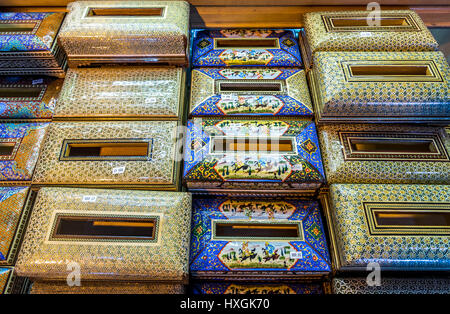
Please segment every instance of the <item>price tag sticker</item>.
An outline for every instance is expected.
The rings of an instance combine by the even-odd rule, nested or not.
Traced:
[[[290,252],[290,259],[300,259],[304,258],[302,256],[302,252],[298,251],[293,251],[295,252]]]
[[[303,165],[301,164],[297,164],[295,165],[291,168],[295,171],[303,171]]]
[[[35,79],[37,80],[32,80],[32,85],[41,84],[43,84],[43,79]]]
[[[85,202],[95,202],[97,198],[97,196],[93,195],[84,195],[82,201]]]
[[[116,167],[112,169],[112,174],[121,174],[125,172],[125,166],[121,166],[123,167]]]
[[[235,94],[223,94],[221,98],[223,99],[221,100],[228,101],[236,101],[238,98],[239,97]]]
[[[147,97],[145,100],[146,103],[150,103],[153,104],[157,102],[156,97]]]

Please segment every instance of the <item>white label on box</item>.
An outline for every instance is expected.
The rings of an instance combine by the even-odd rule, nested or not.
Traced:
[[[236,101],[238,98],[239,97],[235,94],[224,94],[221,96],[222,100],[227,101]]]
[[[43,79],[37,79],[32,81],[32,85],[41,84],[43,83]]]
[[[301,164],[297,164],[295,165],[291,168],[295,171],[302,171],[303,169],[303,165]]]
[[[112,169],[112,173],[115,174],[120,174],[124,173],[125,169],[125,166],[121,166],[123,167],[116,167]]]
[[[298,251],[293,251],[295,252],[290,252],[290,259],[300,259],[304,258],[302,256],[302,252]]]
[[[97,196],[93,195],[84,195],[82,201],[85,202],[95,202],[97,198]]]

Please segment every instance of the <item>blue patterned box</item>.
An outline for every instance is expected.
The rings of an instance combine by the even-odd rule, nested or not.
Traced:
[[[52,78],[47,76],[46,77],[32,76],[2,76],[0,79],[0,119],[51,119],[62,83],[63,79]]]
[[[272,116],[281,117],[297,116],[312,117],[313,113],[311,100],[304,70],[297,68],[255,68],[206,67],[192,70],[190,112],[190,116],[261,116],[268,117]]]
[[[35,74],[42,74],[61,77],[64,77],[66,64],[66,57],[64,52],[59,46],[57,42],[57,36],[65,15],[65,13],[60,12],[56,13],[40,12],[12,12],[8,13],[0,13],[0,75]]]
[[[13,184],[17,183],[22,184],[26,182],[31,181],[34,170],[39,154],[41,144],[43,141],[48,123],[2,123],[0,126],[0,185],[5,184]]]
[[[324,293],[322,284],[316,283],[251,283],[253,284],[234,282],[200,282],[196,283],[191,283],[192,291],[193,294],[267,294],[322,294]]]
[[[186,138],[183,179],[190,191],[203,193],[210,192],[227,194],[244,192],[254,194],[310,195],[314,194],[324,181],[324,173],[315,125],[311,120],[286,120],[194,119],[187,122],[188,131]]]
[[[222,30],[203,30],[194,32],[192,59],[193,66],[197,67],[202,66],[272,66],[302,67],[303,65],[300,54],[299,45],[292,30],[285,30],[255,29],[224,29]]]
[[[319,209],[316,201],[283,200],[247,199],[214,198],[216,199],[197,199],[193,201],[193,217],[191,239],[190,262],[190,272],[193,277],[207,279],[252,280],[274,280],[281,279],[285,280],[318,279],[328,275],[331,270],[329,254]]]

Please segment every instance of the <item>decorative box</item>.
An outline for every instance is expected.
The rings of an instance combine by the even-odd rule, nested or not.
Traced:
[[[69,286],[66,282],[50,281],[37,281],[32,284],[30,294],[183,294],[185,291],[184,285],[158,283],[138,282],[119,282],[115,281],[91,282],[82,282],[80,286]]]
[[[288,283],[290,282],[282,283],[251,283],[253,284],[234,282],[235,283],[225,282],[203,282],[205,281],[191,284],[193,294],[256,294],[260,295],[267,294],[324,294],[322,284],[314,283]]]
[[[0,119],[18,119],[22,120],[33,119],[51,119],[54,111],[55,105],[63,80],[49,77],[25,76],[0,76]]]
[[[190,270],[192,277],[206,279],[245,280],[300,280],[325,278],[331,271],[330,259],[320,213],[317,202],[313,201],[286,200],[246,199],[215,198],[213,199],[194,199],[193,204],[193,217],[191,237],[190,262]]]
[[[11,184],[25,184],[31,181],[36,162],[38,159],[41,143],[43,142],[49,123],[0,123],[0,185]]]
[[[311,100],[304,70],[296,68],[220,68],[212,67],[192,69],[190,116],[251,116],[255,117],[262,116],[266,117],[275,116],[279,117],[300,116],[308,117],[313,116]]]
[[[29,191],[29,187],[0,187],[0,266],[9,265],[13,265],[17,255],[28,217],[30,209],[27,199]]]
[[[254,194],[263,193],[274,194],[314,194],[324,181],[324,175],[315,124],[311,121],[305,120],[288,121],[284,120],[235,120],[195,119],[188,121],[185,150],[183,178],[187,186],[191,191],[200,192],[208,191],[217,193],[242,192]]]
[[[381,276],[380,286],[368,286],[365,278],[333,278],[333,289],[335,294],[390,294],[388,295],[397,294],[450,294],[450,279],[446,278],[386,278],[385,276]]]
[[[365,271],[368,263],[378,263],[383,271],[448,271],[450,264],[450,245],[449,241],[450,227],[450,186],[446,185],[363,184],[332,184],[330,188],[330,206],[326,209],[329,220],[328,226],[331,231],[337,270],[346,271]]]
[[[50,125],[47,138],[38,161],[35,173],[33,177],[33,183],[39,186],[46,185],[117,187],[129,187],[145,189],[174,190],[178,189],[179,159],[179,154],[176,148],[177,121],[104,122],[54,122]]]
[[[260,29],[224,29],[222,30],[203,30],[197,31],[194,35],[192,53],[192,62],[194,67],[211,66],[251,66],[302,67],[299,45],[295,37],[294,32],[290,30]]]
[[[367,124],[337,124],[319,127],[319,139],[328,184],[337,183],[413,183],[436,184],[448,184],[450,180],[450,135],[441,127],[402,126]]]
[[[185,284],[188,278],[189,237],[191,216],[191,197],[189,193],[171,192],[62,188],[44,187],[39,190],[28,227],[16,265],[17,274],[39,280],[48,280],[65,281],[72,268],[79,266],[81,285],[86,281],[112,280],[161,282],[175,284]]]
[[[58,39],[61,45],[67,53],[70,67],[107,63],[163,63],[183,65],[187,63],[187,50],[189,38],[189,4],[184,1],[77,1],[68,6],[69,12],[60,32]]]
[[[66,65],[66,56],[64,52],[57,43],[57,36],[65,15],[65,13],[37,12],[10,12],[8,13],[0,13],[0,75],[33,75],[40,74],[60,77],[64,77]]]
[[[450,98],[449,94],[450,68],[442,52],[317,52],[314,56],[314,66],[309,75],[315,107],[316,118],[320,122],[425,122],[449,123],[450,119]]]
[[[76,68],[68,70],[55,111],[54,119],[129,119],[179,119],[183,113],[185,81],[185,74],[182,68],[169,67],[161,68],[126,66],[118,67],[86,68]]]
[[[320,12],[310,12],[305,14],[304,19],[305,31],[308,45],[307,49],[309,55],[313,54],[319,51],[433,51],[438,49],[438,44],[417,13],[411,10],[385,10],[379,11],[379,17],[375,12],[367,11],[342,11]],[[378,17],[378,21],[374,20]]]
[[[28,290],[29,284],[29,280],[25,278],[21,277],[17,277],[14,271],[14,268],[10,267],[0,267],[0,294],[25,294]]]

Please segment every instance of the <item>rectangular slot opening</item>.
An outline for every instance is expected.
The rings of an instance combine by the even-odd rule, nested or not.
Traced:
[[[155,7],[153,8],[90,8],[87,16],[99,16],[103,17],[126,16],[136,16],[159,17],[163,17],[164,8],[160,7]]]
[[[332,23],[334,27],[374,27],[368,25],[366,17],[356,17],[354,18],[331,18]],[[391,18],[381,17],[380,20],[380,27],[403,26],[408,26],[409,24],[406,18],[400,18],[402,17],[395,18]]]
[[[430,76],[431,73],[427,65],[380,65],[350,65],[350,69],[353,76],[406,76]]]
[[[217,222],[215,226],[215,237],[238,238],[263,238],[267,239],[274,238],[297,238],[300,236],[300,232],[298,224],[287,224],[279,223],[281,224],[265,223],[247,223],[243,222],[231,223],[221,223]]]
[[[260,38],[255,39],[227,38],[219,38],[215,40],[215,48],[272,48],[279,48],[278,41],[276,38],[264,38],[260,39]]]
[[[142,157],[147,156],[149,147],[149,142],[123,142],[121,143],[69,143],[66,152],[66,157],[134,157]]]
[[[213,141],[212,152],[279,152],[293,152],[294,147],[292,139],[262,139],[258,138],[252,139],[244,138],[240,139],[236,138],[214,138]]]
[[[19,98],[17,97],[24,98],[38,98],[42,92],[42,88],[32,87],[27,88],[21,87],[22,88],[6,87],[0,87],[0,98]]]
[[[359,152],[370,153],[438,153],[438,150],[433,140],[403,139],[358,139],[353,138],[349,139],[352,152],[355,153]]]
[[[32,32],[36,26],[35,22],[31,23],[0,23],[0,33],[7,32]]]
[[[438,211],[433,211],[431,210],[428,212],[413,210],[403,209],[400,211],[388,211],[378,210],[374,213],[377,225],[382,226],[404,226],[427,227],[450,227],[450,212]]]
[[[154,240],[155,238],[156,224],[156,218],[129,218],[107,217],[87,217],[65,216],[59,216],[56,223],[53,234],[53,238],[62,238],[101,239],[115,239],[119,240],[124,239],[131,239]]]
[[[252,82],[219,82],[219,92],[234,92],[238,93],[251,92],[274,92],[274,93],[282,91],[282,86],[281,82],[266,82],[262,83]]]
[[[7,142],[0,142],[0,156],[4,157],[11,156],[12,156],[15,147],[15,143]]]

